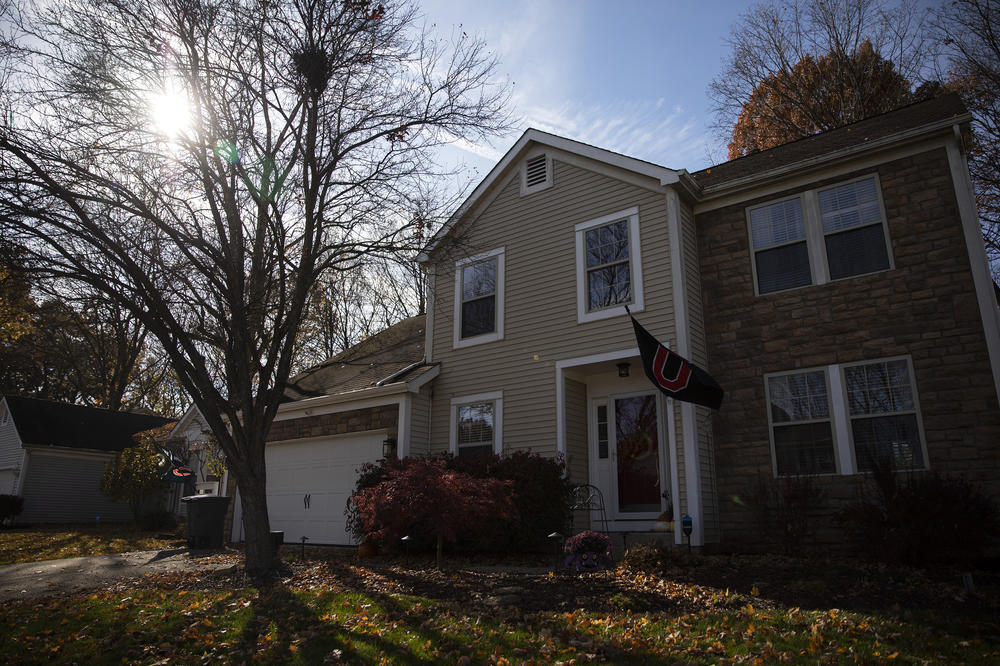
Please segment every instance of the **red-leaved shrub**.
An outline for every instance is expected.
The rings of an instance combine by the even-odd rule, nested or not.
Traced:
[[[476,478],[466,473],[448,468],[446,461],[442,460],[412,458],[386,466],[383,480],[372,487],[360,489],[354,494],[353,501],[357,506],[364,531],[371,538],[391,541],[407,535],[416,525],[438,539],[439,548],[442,541],[454,542],[460,533],[471,530],[492,516],[505,517],[513,512],[508,483],[492,478]]]

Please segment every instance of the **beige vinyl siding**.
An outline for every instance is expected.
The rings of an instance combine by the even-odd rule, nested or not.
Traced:
[[[566,457],[568,477],[575,484],[584,484],[589,483],[588,450],[587,399],[587,389],[584,383],[567,378],[565,384]]]
[[[561,360],[633,348],[636,344],[631,325],[625,316],[577,324],[577,277],[574,225],[638,206],[645,311],[637,314],[652,334],[667,337],[674,330],[665,196],[652,181],[647,189],[561,161],[559,151],[553,151],[553,187],[521,198],[516,169],[481,213],[458,232],[463,255],[505,248],[505,291],[504,340],[452,350],[454,285],[455,248],[437,254],[433,358],[443,366],[436,383],[433,413],[433,448],[446,447],[449,424],[449,402],[451,398],[503,390],[504,450],[528,448],[551,456],[556,453],[555,362]]]
[[[681,516],[690,512],[687,501],[687,497],[685,477],[685,463],[686,459],[684,446],[681,402],[667,398],[668,409],[672,404],[674,414],[675,454],[677,462],[678,490],[678,496],[673,499],[674,504],[679,510]]]
[[[685,284],[687,295],[689,334],[691,361],[710,372],[705,331],[700,265],[697,244],[697,237],[693,212],[688,206],[682,203],[680,207],[685,269]],[[715,477],[715,457],[712,441],[712,410],[704,407],[696,407],[697,440],[703,508],[704,536],[707,543],[717,542],[720,538],[719,527],[718,495]]]
[[[681,213],[681,225],[683,244],[683,251],[688,318],[688,331],[690,360],[701,367],[707,367],[707,349],[703,311],[701,279],[695,227],[693,213],[689,207],[682,203],[680,207]]]
[[[411,394],[410,449],[410,456],[423,456],[430,452],[429,442],[430,395],[432,390],[431,386],[426,386],[416,394]],[[447,446],[447,440],[444,445]]]

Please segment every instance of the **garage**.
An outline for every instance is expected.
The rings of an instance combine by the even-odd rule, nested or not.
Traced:
[[[373,462],[382,457],[382,447],[388,433],[380,431],[268,444],[265,455],[268,480],[268,507],[271,529],[284,532],[285,543],[299,543],[304,535],[310,544],[347,545],[355,542],[347,532],[344,511],[347,500],[355,486],[358,468],[365,462]],[[244,539],[238,497],[233,536],[236,540]]]

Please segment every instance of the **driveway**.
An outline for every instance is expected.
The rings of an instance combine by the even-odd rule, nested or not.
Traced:
[[[118,580],[141,577],[149,573],[221,569],[234,566],[238,560],[235,554],[213,551],[200,551],[182,548],[162,551],[143,551],[120,554],[52,560],[0,566],[0,601],[26,599],[65,594],[100,587]]]

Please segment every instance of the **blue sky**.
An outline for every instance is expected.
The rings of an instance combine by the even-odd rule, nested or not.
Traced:
[[[513,80],[513,110],[521,119],[515,132],[490,146],[466,146],[448,151],[450,159],[462,159],[470,168],[468,178],[483,177],[526,128],[534,127],[678,169],[696,170],[725,159],[725,144],[713,135],[707,85],[721,71],[729,50],[726,39],[748,3],[743,0],[710,0],[699,2],[675,0],[482,0],[473,3],[455,0],[420,0],[420,9],[440,36],[450,36],[454,28],[482,38],[501,60],[499,72]]]

